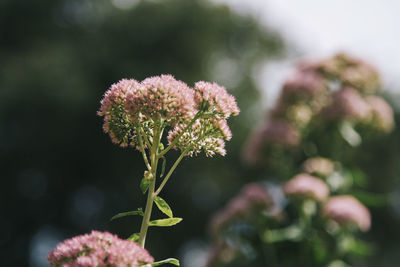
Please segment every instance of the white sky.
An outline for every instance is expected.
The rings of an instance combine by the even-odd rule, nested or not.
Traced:
[[[292,49],[288,59],[266,65],[258,74],[260,78],[260,87],[266,91],[265,104],[272,102],[280,84],[293,66],[293,63],[300,57],[316,57],[330,55],[339,51],[347,51],[377,66],[381,72],[386,85],[389,89],[400,93],[400,0],[212,0],[218,3],[227,3],[240,13],[251,13],[262,22],[281,33],[283,37]]]

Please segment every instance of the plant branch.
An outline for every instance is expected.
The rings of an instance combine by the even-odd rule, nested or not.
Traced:
[[[192,147],[187,147],[184,152],[181,153],[181,154],[175,162],[171,168],[154,194],[155,196],[159,196],[158,195],[161,191],[169,179],[173,172],[176,168],[180,162],[186,154],[190,149]]]
[[[138,135],[139,143],[141,150],[144,161],[146,166],[149,171],[151,170],[151,167],[148,160],[143,143],[143,141],[141,133],[141,127],[138,127]]]
[[[184,128],[182,132],[178,134],[168,147],[163,150],[158,156],[159,157],[161,157],[165,155],[169,150],[175,146],[184,133],[195,123],[195,121],[203,115],[203,112],[198,112],[185,128]]]

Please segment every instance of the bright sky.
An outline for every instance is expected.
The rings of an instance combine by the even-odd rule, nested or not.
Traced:
[[[303,0],[299,1],[293,0],[212,0],[218,3],[227,3],[240,13],[251,13],[262,22],[281,33],[283,37],[292,49],[289,58],[284,61],[274,62],[265,66],[258,74],[260,78],[260,87],[264,89],[268,95],[265,99],[267,105],[272,101],[280,84],[296,60],[300,57],[316,57],[330,55],[338,51],[346,51],[359,56],[377,66],[383,75],[386,87],[400,93],[400,0]]]

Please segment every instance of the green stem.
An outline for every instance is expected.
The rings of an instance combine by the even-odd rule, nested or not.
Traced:
[[[145,164],[149,171],[151,170],[151,167],[147,158],[147,157],[143,143],[142,135],[141,133],[141,129],[139,126],[138,131],[138,135],[139,143],[141,150],[142,154]]]
[[[156,181],[157,169],[158,159],[157,155],[160,138],[159,136],[163,132],[158,130],[158,126],[154,130],[153,142],[150,153],[151,163],[150,173],[152,174],[150,184],[148,189],[148,193],[146,205],[140,231],[139,238],[138,242],[140,246],[144,247],[148,228],[150,220],[155,194],[154,193]]]
[[[158,156],[159,158],[163,156],[172,148],[176,145],[180,138],[195,122],[195,121],[203,115],[203,112],[198,112],[195,116],[183,130],[176,137],[167,148],[164,149]]]
[[[191,148],[187,148],[178,158],[173,165],[166,176],[165,177],[155,193],[154,194],[156,197],[159,194],[169,179],[173,172],[176,168],[180,162],[189,150]]]

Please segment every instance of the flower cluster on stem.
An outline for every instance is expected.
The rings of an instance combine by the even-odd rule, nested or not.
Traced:
[[[215,83],[203,82],[197,82],[193,88],[169,75],[162,75],[148,78],[140,82],[125,79],[113,85],[105,94],[100,110],[98,114],[104,117],[104,131],[109,134],[113,142],[124,147],[129,146],[136,147],[142,154],[147,169],[141,184],[143,192],[147,192],[147,200],[138,240],[139,244],[144,247],[148,228],[150,224],[151,213],[153,204],[158,198],[161,191],[182,159],[186,156],[192,156],[204,151],[207,156],[212,156],[216,154],[226,155],[225,141],[229,141],[232,135],[227,122],[228,117],[240,114],[235,98],[227,92],[225,88]],[[163,177],[165,166],[165,154],[172,149],[179,150],[181,153],[157,187],[157,179],[160,158],[163,160],[162,173]],[[164,146],[162,142],[164,133],[167,133],[168,143]],[[172,212],[161,210],[170,217]]]

